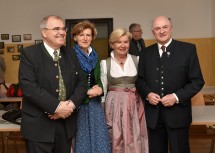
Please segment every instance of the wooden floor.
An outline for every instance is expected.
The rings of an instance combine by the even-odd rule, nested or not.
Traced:
[[[210,148],[211,140],[197,139],[193,139],[191,140],[190,141],[191,153],[210,153]],[[26,153],[24,143],[23,141],[18,141],[17,144],[18,153]],[[15,146],[13,142],[11,142],[13,141],[9,142],[8,151],[8,153],[16,153]],[[215,151],[213,152],[215,153]]]

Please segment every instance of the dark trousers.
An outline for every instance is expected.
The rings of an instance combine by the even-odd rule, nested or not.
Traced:
[[[163,110],[161,109],[159,113],[158,125],[157,125],[155,129],[152,129],[148,128],[149,144],[149,153],[168,153],[168,145],[170,149],[170,153],[190,153],[189,140],[189,127],[175,128],[170,128],[166,126],[165,118]]]
[[[25,139],[27,140],[25,141],[27,153],[70,153],[71,151],[71,147],[72,139],[68,141],[66,133],[65,125],[64,121],[60,119],[61,120],[56,121],[56,125],[55,138],[54,142],[36,142],[29,140]]]

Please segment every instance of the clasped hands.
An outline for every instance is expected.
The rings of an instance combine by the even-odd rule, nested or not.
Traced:
[[[174,105],[176,102],[177,101],[174,95],[172,94],[168,94],[163,97],[164,98],[160,98],[160,97],[158,94],[154,93],[149,93],[147,97],[148,100],[150,104],[154,105],[158,105],[158,103],[162,103],[165,107],[169,107]]]
[[[59,103],[57,110],[56,108],[55,114],[51,114],[50,113],[49,118],[54,120],[57,119],[62,118],[64,119],[70,116],[73,112],[75,108],[75,106],[73,102],[69,101],[61,101],[60,104]]]
[[[93,87],[88,90],[87,94],[89,97],[90,98],[96,97],[101,95],[102,93],[102,88],[100,86],[96,85],[93,86]]]
[[[55,112],[55,114],[51,114],[50,113],[49,118],[54,120],[57,119],[62,118],[64,119],[70,116],[73,112],[75,108],[75,106],[73,102],[67,101],[61,101],[58,107]],[[88,90],[87,95],[90,97],[88,98],[96,97],[102,94],[102,88],[97,85],[95,85],[90,89]]]

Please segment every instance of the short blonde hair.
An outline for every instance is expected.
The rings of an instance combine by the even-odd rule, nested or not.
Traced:
[[[92,35],[93,41],[95,39],[97,35],[97,31],[94,25],[94,24],[87,20],[83,20],[85,21],[80,22],[74,26],[73,30],[72,31],[72,35],[74,39],[74,36],[78,35],[86,29],[91,29],[92,33]]]
[[[112,44],[119,40],[121,36],[127,36],[129,38],[129,42],[132,38],[132,35],[127,29],[123,28],[119,28],[115,29],[110,35],[109,42],[109,44]]]

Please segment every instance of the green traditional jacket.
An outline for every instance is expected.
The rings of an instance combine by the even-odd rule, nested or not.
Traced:
[[[94,69],[94,72],[95,84],[102,88],[103,91],[103,87],[100,76],[100,60],[98,60],[96,65]],[[87,96],[83,102],[83,104],[88,104],[89,102],[89,97]],[[101,97],[103,94],[99,96],[98,96],[100,101],[101,101]],[[89,85],[88,88],[89,89],[90,89]]]

